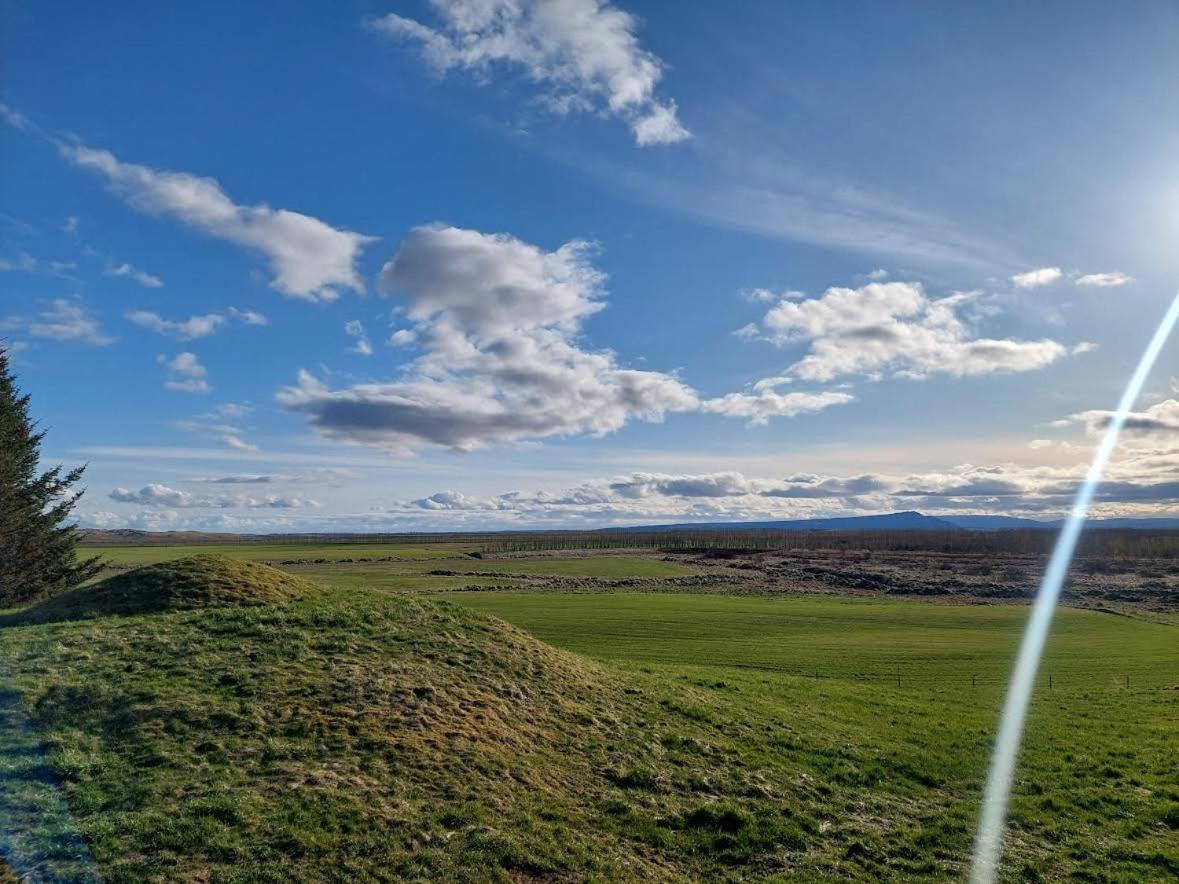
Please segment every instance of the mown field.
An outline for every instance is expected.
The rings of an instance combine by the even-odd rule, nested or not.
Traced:
[[[0,629],[0,649],[12,736],[0,749],[10,788],[0,799],[0,836],[41,806],[44,828],[73,830],[107,880],[592,879],[951,879],[963,875],[1002,688],[1027,607],[814,596],[761,597],[677,586],[695,570],[652,554],[472,558],[470,547],[348,545],[266,549],[251,544],[218,551],[276,563],[325,587],[322,595],[282,605],[100,619]],[[1010,880],[1170,881],[1179,875],[1179,637],[1175,626],[1067,607],[1059,612],[1030,719],[1013,800],[1006,877]],[[191,554],[193,547],[102,549],[122,565]],[[41,763],[61,782],[57,806],[46,790]],[[642,581],[642,592],[615,585],[626,576]],[[44,763],[28,753],[30,741],[44,748]]]

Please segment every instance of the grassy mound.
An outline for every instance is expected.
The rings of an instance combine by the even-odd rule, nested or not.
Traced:
[[[499,620],[452,605],[353,589],[285,604],[42,625],[4,632],[0,661],[59,782],[72,818],[104,881],[471,880],[682,880],[726,875],[757,877],[797,864],[810,848],[820,868],[830,863],[815,817],[825,799],[768,740],[769,722],[724,721],[700,691],[616,671],[551,647]]]
[[[236,607],[281,603],[322,591],[316,584],[269,566],[216,555],[199,555],[143,567],[53,597],[30,608],[2,619],[0,625],[53,622],[119,615],[126,616],[203,608]]]
[[[278,605],[243,605],[29,626],[0,634],[0,719],[0,750],[0,847],[6,820],[24,820],[48,781],[102,881],[431,881],[952,880],[964,876],[998,694],[955,699],[962,726],[946,720],[946,693],[782,675],[754,667],[717,670],[606,665],[561,651],[500,620],[454,604],[352,587],[318,592]],[[1009,858],[1012,879],[1165,880],[1177,875],[1171,730],[1146,733],[1151,769],[1131,769],[1132,756],[1093,724],[1113,718],[1100,696],[1085,705],[1086,745],[1077,749],[1075,710],[1059,690],[1043,701],[1060,707],[1058,729],[1034,718],[1031,735],[1049,748],[1046,765],[1023,770],[1013,808]],[[41,848],[26,834],[12,866],[75,881],[58,863],[71,844],[43,820],[49,838]]]

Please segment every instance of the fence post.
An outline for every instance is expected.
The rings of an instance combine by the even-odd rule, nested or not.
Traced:
[[[901,686],[901,676],[899,670],[897,673],[897,687],[900,688]]]
[[[972,688],[976,688],[976,675],[972,675]]]
[[[1051,690],[1053,686],[1053,676],[1050,674],[1048,678],[1049,682],[1049,689]]]

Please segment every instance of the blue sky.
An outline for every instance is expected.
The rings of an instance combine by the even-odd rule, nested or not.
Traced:
[[[289,4],[279,16],[259,5],[37,4],[5,2],[4,120],[0,141],[0,327],[48,435],[47,458],[90,464],[80,518],[88,525],[257,531],[414,529],[615,524],[686,519],[793,517],[906,509],[1056,516],[1064,507],[1104,417],[1179,280],[1179,56],[1179,12],[1172,3],[991,5],[938,11],[911,4],[701,4],[552,0]],[[1103,515],[1178,514],[1179,346],[1163,355],[1098,508]]]

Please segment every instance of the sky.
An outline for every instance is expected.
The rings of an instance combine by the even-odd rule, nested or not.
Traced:
[[[89,464],[77,516],[88,527],[258,532],[488,530],[850,515],[908,510],[1056,517],[1063,513],[1120,390],[1179,283],[1179,9],[1172,2],[930,5],[880,2],[693,4],[647,0],[451,0],[266,4],[39,3],[3,0],[0,54],[0,335],[46,435],[44,463]],[[1164,350],[1096,503],[1100,516],[1179,516],[1179,341]]]

